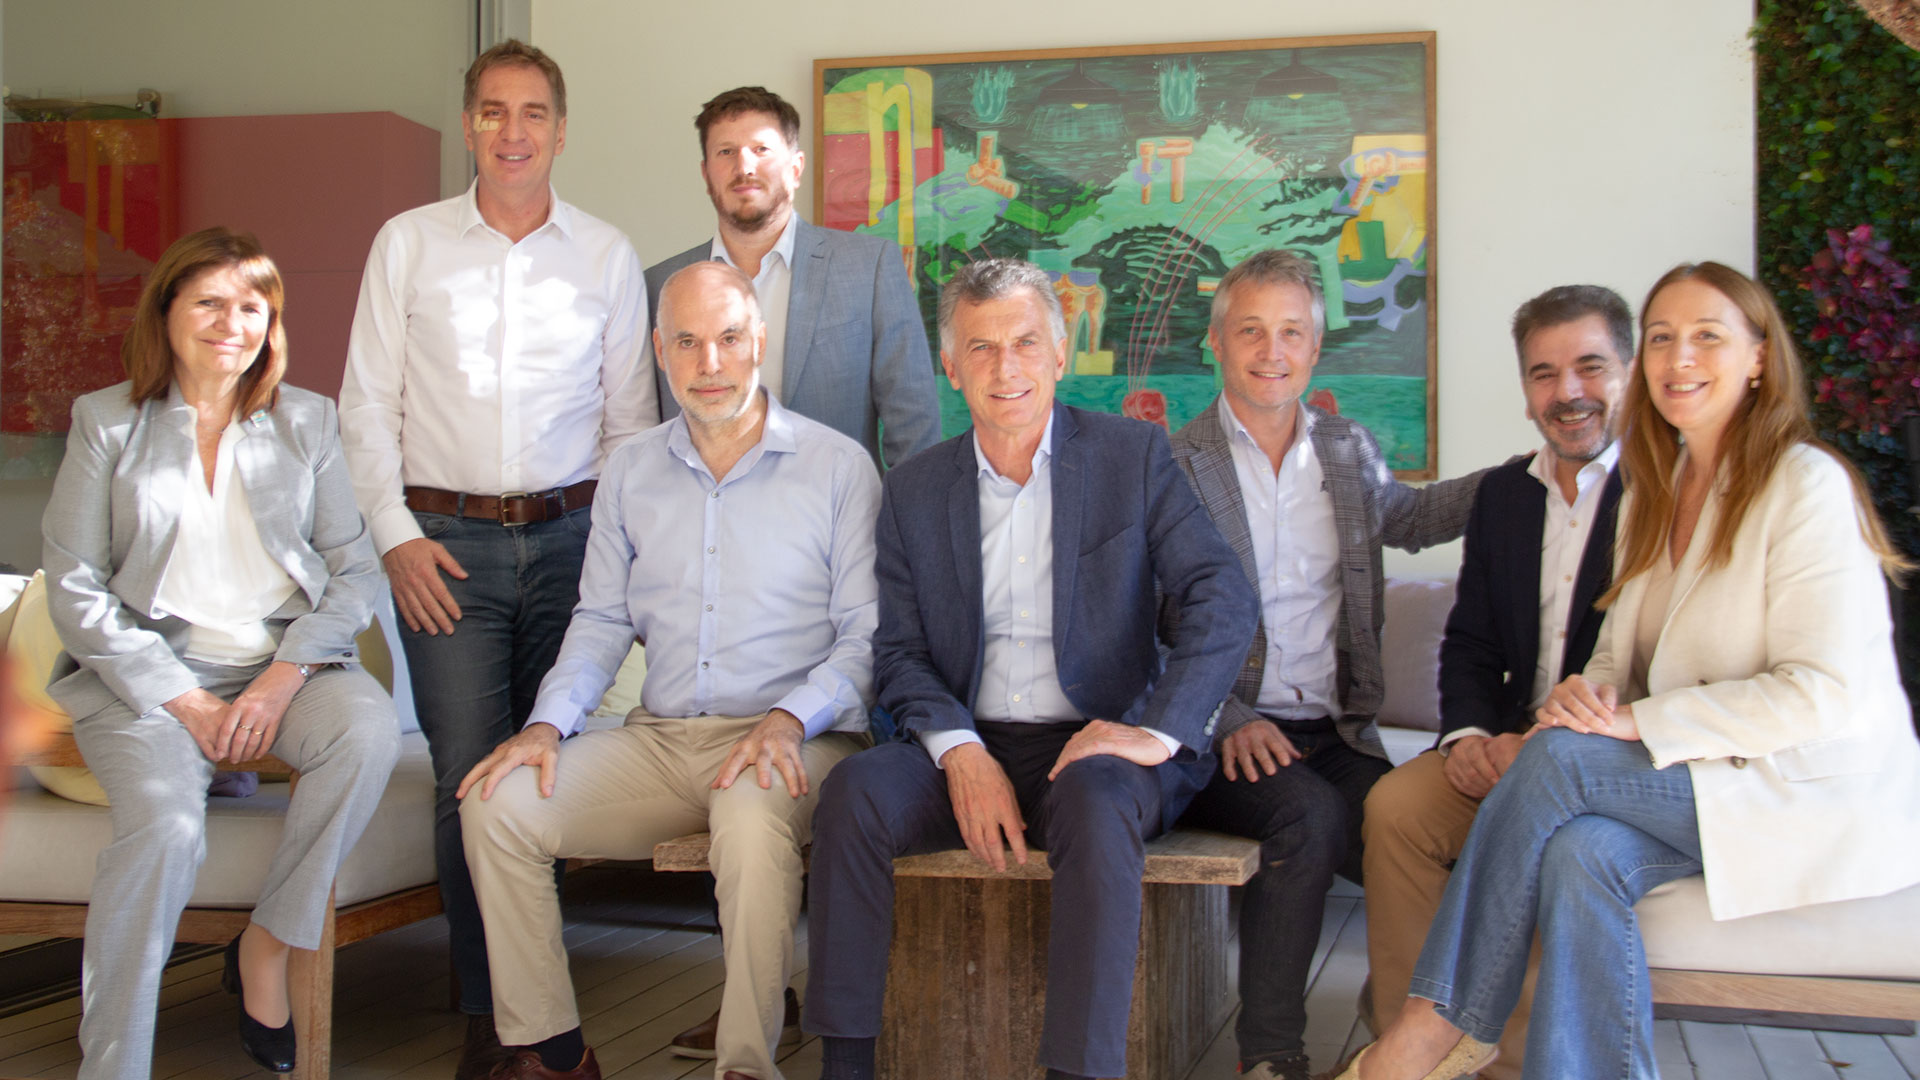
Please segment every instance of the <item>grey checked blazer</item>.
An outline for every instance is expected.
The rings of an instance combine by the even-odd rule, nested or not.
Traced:
[[[801,219],[796,227],[783,356],[781,404],[858,441],[880,463],[883,437],[886,466],[891,467],[941,440],[940,412],[927,332],[900,260],[898,246],[880,239],[812,225]],[[660,289],[675,271],[711,257],[711,240],[647,268],[648,312],[657,313]],[[662,420],[670,419],[680,411],[665,376],[655,364]]]
[[[1379,643],[1384,622],[1383,543],[1411,551],[1454,539],[1463,534],[1483,471],[1415,489],[1395,480],[1368,429],[1352,421],[1302,403],[1313,415],[1311,440],[1330,494],[1341,550],[1340,577],[1343,596],[1336,628],[1337,672],[1343,715],[1336,728],[1351,747],[1380,758],[1386,757],[1373,719],[1385,694]],[[1245,506],[1226,431],[1220,424],[1218,399],[1173,436],[1173,456],[1241,562],[1249,581],[1259,582]],[[1259,716],[1250,703],[1257,700],[1268,648],[1263,618],[1221,717],[1219,737]]]
[[[156,612],[155,601],[177,534],[179,498],[188,483],[205,483],[194,440],[192,411],[173,387],[166,398],[133,405],[127,382],[76,399],[67,448],[43,521],[43,558],[51,618],[66,649],[49,691],[74,718],[89,717],[118,698],[141,716],[200,684],[178,656],[190,629],[184,620]],[[299,587],[268,620],[282,624],[277,660],[312,664],[357,662],[355,638],[366,627],[386,581],[356,504],[339,440],[336,409],[332,399],[282,384],[278,405],[245,421],[234,457],[262,544]]]

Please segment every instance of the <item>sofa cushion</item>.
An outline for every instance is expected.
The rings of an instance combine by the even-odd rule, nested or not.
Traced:
[[[5,639],[8,653],[14,664],[18,691],[28,707],[51,719],[51,731],[70,732],[73,720],[45,690],[63,648],[49,615],[44,574],[36,571],[15,604],[12,625]],[[65,799],[106,807],[107,795],[89,770],[81,767],[33,766],[28,771],[43,788]]]
[[[112,840],[110,810],[64,800],[30,784],[21,787],[0,826],[0,900],[84,903],[90,894],[97,854]],[[400,759],[365,834],[343,862],[336,881],[336,904],[344,906],[436,880],[432,841],[434,790],[432,769],[423,735],[403,735]],[[249,908],[256,902],[283,829],[289,785],[269,782],[255,796],[242,799],[214,797],[208,800],[207,854],[190,901],[191,906]]]
[[[1381,725],[1438,732],[1440,726],[1438,680],[1439,649],[1454,598],[1455,582],[1452,578],[1437,580],[1388,578],[1385,593],[1385,624],[1382,636],[1382,660],[1386,691],[1377,718]]]
[[[1880,897],[1814,905],[1719,922],[1709,916],[1704,879],[1696,875],[1657,887],[1636,906],[1650,966],[1659,968],[1765,974],[1905,979],[1920,979],[1920,885]]]

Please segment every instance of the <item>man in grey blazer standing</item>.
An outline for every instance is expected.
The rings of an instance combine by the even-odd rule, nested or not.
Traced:
[[[1304,1044],[1306,979],[1321,926],[1324,897],[1336,871],[1360,881],[1360,816],[1369,789],[1391,769],[1373,719],[1385,692],[1379,646],[1384,615],[1382,543],[1412,551],[1462,535],[1481,474],[1413,489],[1398,483],[1365,427],[1301,402],[1318,359],[1326,320],[1317,264],[1287,250],[1266,250],[1248,257],[1223,277],[1214,295],[1209,336],[1226,387],[1218,400],[1174,436],[1172,453],[1259,592],[1261,621],[1231,697],[1225,701],[1214,744],[1222,768],[1189,807],[1183,822],[1261,840],[1261,870],[1247,885],[1240,921],[1240,989],[1244,1005],[1235,1026],[1242,1073],[1258,1080],[1306,1080],[1309,1074]]]
[[[805,166],[798,112],[787,101],[760,86],[729,89],[706,103],[694,121],[702,146],[701,172],[718,219],[715,236],[645,271],[650,310],[666,278],[691,263],[710,259],[728,263],[751,278],[768,329],[762,383],[788,408],[854,438],[886,469],[940,440],[940,412],[926,330],[896,246],[881,239],[814,226],[801,219],[792,206]],[[655,368],[663,421],[679,411],[659,369]]]

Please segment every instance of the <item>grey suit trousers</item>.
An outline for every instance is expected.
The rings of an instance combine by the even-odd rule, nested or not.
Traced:
[[[89,905],[83,961],[80,1077],[134,1079],[149,1075],[161,972],[205,854],[206,791],[214,770],[184,726],[162,708],[140,717],[118,702],[73,725],[78,748],[109,797],[115,840],[99,855]],[[370,820],[398,755],[398,726],[391,699],[375,680],[355,665],[321,668],[292,699],[270,752],[300,771],[300,781],[252,920],[288,945],[311,949],[320,943],[325,906],[338,865]],[[230,702],[265,666],[225,667],[188,660],[186,664],[207,691]]]

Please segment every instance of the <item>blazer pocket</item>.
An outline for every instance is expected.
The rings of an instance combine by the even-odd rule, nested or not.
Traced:
[[[1821,779],[1834,776],[1868,774],[1880,771],[1883,763],[1883,755],[1878,754],[1868,739],[1849,737],[1815,741],[1776,752],[1771,758],[1783,779],[1791,782]]]
[[[1079,556],[1082,560],[1098,557],[1104,558],[1131,545],[1138,545],[1143,534],[1143,529],[1139,523],[1135,522],[1126,525],[1116,532],[1085,546]]]

